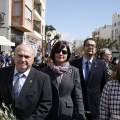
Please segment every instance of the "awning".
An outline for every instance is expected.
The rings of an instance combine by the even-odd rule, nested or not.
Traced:
[[[0,36],[0,45],[9,46],[15,46],[15,43],[10,41],[4,36]]]

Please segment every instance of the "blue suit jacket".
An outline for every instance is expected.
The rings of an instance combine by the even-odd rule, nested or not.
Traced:
[[[106,66],[104,62],[95,58],[93,58],[91,69],[90,76],[88,82],[88,84],[86,85],[83,74],[82,59],[84,58],[80,58],[80,59],[73,60],[70,64],[78,68],[79,70],[81,81],[82,90],[83,94],[83,100],[86,112],[87,111],[89,110],[93,116],[99,116],[99,108],[101,93],[104,86],[107,80],[107,75]]]

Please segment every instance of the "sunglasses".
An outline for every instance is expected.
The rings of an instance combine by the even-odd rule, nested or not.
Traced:
[[[65,50],[56,50],[56,52],[54,53],[59,54],[62,52],[62,54],[66,55],[68,52]]]

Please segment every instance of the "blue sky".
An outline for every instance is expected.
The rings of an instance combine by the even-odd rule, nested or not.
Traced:
[[[120,0],[46,0],[46,23],[47,25],[51,25],[56,28],[57,33],[62,34],[64,40],[71,42],[76,39],[83,40],[87,38],[87,36],[92,36],[92,31],[93,31],[97,28],[102,27],[105,25],[111,25],[112,23],[112,15],[117,12],[120,12]]]

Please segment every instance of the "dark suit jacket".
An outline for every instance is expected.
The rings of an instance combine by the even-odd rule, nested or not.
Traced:
[[[17,120],[44,120],[47,115],[49,112],[51,107],[52,99],[52,94],[51,85],[50,81],[49,76],[33,68],[31,68],[30,72],[26,80],[18,98],[15,104],[14,105],[13,92],[13,79],[14,67],[7,67],[5,68],[1,68],[0,71],[0,102],[5,102],[6,105],[10,105],[12,104],[14,109],[15,115],[16,113]]]
[[[83,100],[85,108],[86,111],[90,111],[93,116],[98,116],[99,114],[99,110],[100,98],[102,90],[107,80],[107,76],[106,67],[104,62],[95,58],[93,58],[91,69],[90,78],[89,76],[88,84],[86,85],[83,74],[82,59],[84,58],[79,58],[81,59],[77,59],[71,62],[70,64],[78,68],[79,68],[80,77],[81,79],[81,83],[83,95]]]
[[[72,66],[70,66],[68,70],[64,73],[63,74],[62,82],[61,83],[59,87],[57,85],[57,79],[54,73],[50,68],[51,67],[47,67],[41,70],[46,73],[50,76],[52,87],[52,104],[52,108],[49,115],[48,115],[46,120],[72,120],[73,115],[73,111],[75,107],[77,112],[80,120],[85,120],[84,111],[83,100],[82,96],[82,92],[80,84],[79,70],[76,68]]]

